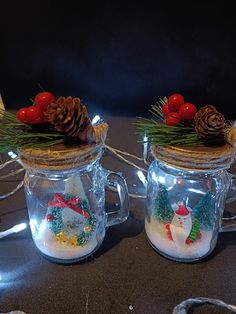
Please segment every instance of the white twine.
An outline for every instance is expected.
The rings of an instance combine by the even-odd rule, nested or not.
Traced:
[[[113,148],[107,145],[104,146],[109,150],[115,151],[116,152],[130,157],[134,159],[136,159],[140,161],[144,161],[144,159],[140,157],[137,157],[137,156],[124,151],[120,150],[116,148]]]
[[[10,176],[16,175],[24,171],[24,168],[20,168],[15,171],[13,171],[5,175],[0,176],[0,180],[7,178]]]
[[[0,196],[0,200],[6,199],[7,198],[13,195],[19,190],[21,189],[24,183],[24,182],[22,179],[19,184],[18,184],[16,188],[15,188],[11,191],[5,194],[1,195]],[[7,178],[11,176],[16,175],[24,171],[24,168],[22,167],[14,171],[10,171],[10,172],[4,175],[0,176],[0,180]],[[16,162],[20,159],[19,156],[17,156],[9,160],[4,162],[4,163],[0,165],[0,170],[4,169],[6,167],[11,164]]]
[[[19,159],[18,155],[17,157],[11,159],[7,161],[0,165],[0,170],[1,170],[7,166],[8,165],[12,163],[18,161],[16,160],[20,160]]]
[[[120,154],[126,155],[132,158],[142,161],[144,161],[144,159],[128,153],[126,152],[124,152],[115,148],[113,148],[107,145],[105,145],[106,149],[119,158],[128,164],[142,171],[147,172],[147,170],[135,164],[127,159]]]

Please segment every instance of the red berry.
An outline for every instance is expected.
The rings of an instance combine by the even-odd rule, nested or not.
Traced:
[[[167,103],[163,106],[162,111],[162,113],[164,117],[165,117],[170,114],[170,109],[169,111],[168,103]]]
[[[18,110],[16,114],[17,119],[21,122],[26,123],[28,122],[26,117],[26,113],[28,109],[29,108],[22,108]]]
[[[166,115],[165,122],[166,124],[170,126],[175,126],[180,123],[181,119],[179,113],[177,112],[174,112],[170,113],[167,117]]]
[[[26,118],[29,124],[41,124],[43,121],[43,114],[39,107],[33,106],[31,106],[27,108],[26,114]]]
[[[56,100],[56,97],[50,92],[39,92],[35,97],[34,101],[35,105],[41,109],[41,111],[45,112],[46,110],[48,105],[52,102]]]
[[[54,216],[51,214],[49,214],[45,217],[48,219],[46,220],[50,222],[54,220]]]
[[[170,111],[178,111],[181,105],[184,104],[184,99],[182,95],[180,94],[175,94],[171,95],[168,99],[168,106]]]
[[[180,107],[179,112],[181,120],[192,120],[194,117],[197,111],[197,110],[196,106],[191,103],[185,103]]]

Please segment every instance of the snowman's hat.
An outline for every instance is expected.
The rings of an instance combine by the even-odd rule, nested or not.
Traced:
[[[175,213],[181,216],[185,216],[189,215],[190,212],[189,211],[183,204],[178,204],[179,208],[178,209]]]

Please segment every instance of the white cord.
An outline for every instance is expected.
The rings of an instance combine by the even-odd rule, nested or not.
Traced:
[[[173,310],[172,314],[187,314],[190,307],[201,304],[207,303],[219,306],[227,309],[233,312],[236,312],[236,306],[234,305],[227,304],[224,302],[218,299],[207,298],[203,297],[198,297],[194,298],[190,298],[186,300],[185,300],[176,306]]]

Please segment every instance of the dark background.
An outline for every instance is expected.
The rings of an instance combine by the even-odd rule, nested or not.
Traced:
[[[0,91],[7,108],[17,108],[31,105],[29,100],[40,90],[37,83],[59,96],[78,96],[86,103],[90,113],[130,115],[147,115],[148,107],[161,97],[176,92],[182,92],[187,101],[195,103],[198,107],[207,104],[214,104],[230,119],[236,119],[235,95],[236,69],[235,58],[236,54],[235,15],[231,1],[159,1],[152,2],[122,1],[74,1],[1,1],[0,33],[1,37],[0,64]]]

